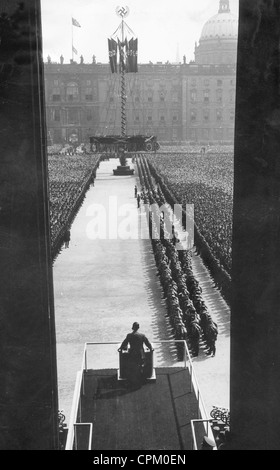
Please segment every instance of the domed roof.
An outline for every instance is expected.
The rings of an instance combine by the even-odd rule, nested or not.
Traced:
[[[206,40],[218,38],[223,39],[237,39],[238,35],[238,20],[234,14],[230,14],[229,1],[224,0],[220,0],[220,6],[219,13],[210,18],[205,24],[202,30],[200,40]]]

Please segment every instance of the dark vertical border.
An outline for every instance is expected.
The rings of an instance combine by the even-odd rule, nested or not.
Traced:
[[[280,317],[279,312],[280,290],[280,100],[280,2],[253,0],[240,0],[236,103],[233,231],[233,279],[231,345],[231,423],[232,441],[231,445],[234,450],[278,450],[280,439]]]
[[[41,8],[39,0],[28,0],[21,2],[12,0],[1,5],[0,32],[0,126],[1,130],[0,147],[1,170],[0,175],[0,369],[0,449],[5,450],[53,450],[59,448],[56,349],[53,288],[48,198],[48,181],[46,143],[46,132],[42,51]]]

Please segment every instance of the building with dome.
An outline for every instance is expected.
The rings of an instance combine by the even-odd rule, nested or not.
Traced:
[[[229,0],[221,0],[218,13],[208,20],[203,27],[198,46],[195,47],[195,62],[198,64],[213,64],[217,65],[224,64],[236,64],[237,50],[238,24],[238,19],[231,13],[230,8]]]
[[[234,137],[236,61],[237,52],[238,19],[230,12],[230,0],[219,0],[217,13],[204,24],[198,43],[195,43],[194,60],[187,64],[184,57],[182,63],[160,63],[139,64],[138,73],[126,73],[127,106],[127,135],[143,134],[148,135],[156,135],[160,143],[169,142],[180,143],[189,142],[202,144],[233,143]],[[76,137],[79,142],[88,142],[91,135],[121,135],[120,104],[120,75],[111,73],[109,64],[96,63],[94,55],[91,64],[84,63],[81,55],[81,62],[64,63],[62,56],[59,63],[53,63],[50,57],[45,66],[45,84],[49,143],[65,143]]]

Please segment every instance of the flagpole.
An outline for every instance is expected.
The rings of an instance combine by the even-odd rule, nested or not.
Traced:
[[[123,9],[118,10],[117,14],[122,17],[121,30],[121,45],[120,49],[121,81],[121,135],[122,137],[126,137],[127,120],[126,119],[126,92],[125,75],[124,52],[124,17],[128,15],[129,11],[128,9],[122,8]]]
[[[72,63],[74,60],[74,53],[73,49],[74,45],[73,38],[73,17],[71,17],[72,31]]]

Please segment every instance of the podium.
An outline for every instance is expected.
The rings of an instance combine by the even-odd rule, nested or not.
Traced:
[[[134,173],[134,169],[131,169],[130,166],[122,165],[116,167],[118,168],[113,170],[113,174],[117,176],[126,176],[133,175]]]
[[[156,381],[156,376],[155,369],[153,363],[153,351],[147,350],[146,349],[145,354],[144,365],[140,373],[140,368],[136,361],[131,356],[129,350],[119,351],[119,363],[118,376],[118,380],[128,380],[131,376],[133,374],[141,373],[141,378],[150,381]]]

